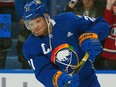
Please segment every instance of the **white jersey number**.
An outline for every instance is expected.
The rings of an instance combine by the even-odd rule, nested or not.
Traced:
[[[92,22],[95,21],[96,18],[92,18],[88,16],[84,16],[85,19],[87,20],[91,20]]]
[[[29,62],[28,60],[29,66],[30,64],[34,71],[35,69],[34,63],[32,57]]]

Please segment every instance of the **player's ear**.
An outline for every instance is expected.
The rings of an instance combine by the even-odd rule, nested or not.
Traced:
[[[48,19],[50,17],[48,13],[45,13],[46,18]]]
[[[46,17],[49,17],[49,14],[47,13],[45,13]]]
[[[50,17],[48,13],[45,13],[45,17],[46,17],[49,22],[50,20],[49,21]]]

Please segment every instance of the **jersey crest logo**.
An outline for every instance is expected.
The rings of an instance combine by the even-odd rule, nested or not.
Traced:
[[[69,61],[68,55],[69,56],[71,57],[71,52],[69,50],[63,49],[65,50],[62,50],[58,52],[56,57],[56,61],[62,62],[65,61]]]
[[[58,67],[63,71],[66,71],[67,73],[71,73],[75,68],[78,64],[79,61],[77,53],[77,49],[76,51],[72,46],[70,46],[67,44],[63,44],[57,47],[53,50],[52,55],[51,61]],[[78,62],[75,62],[76,61]]]

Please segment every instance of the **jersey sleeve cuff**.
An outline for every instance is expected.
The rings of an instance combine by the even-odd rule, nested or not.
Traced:
[[[92,38],[97,39],[98,39],[98,35],[95,33],[86,33],[82,34],[79,38],[79,44],[81,44],[84,40]]]
[[[63,72],[59,71],[58,72],[57,71],[53,77],[53,80],[52,80],[54,87],[58,87],[58,79],[61,75],[62,73]]]

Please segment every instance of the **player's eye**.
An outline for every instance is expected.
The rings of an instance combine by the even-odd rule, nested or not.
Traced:
[[[41,22],[39,21],[41,20],[37,20],[37,23]]]
[[[30,24],[30,26],[33,26],[35,24]]]

